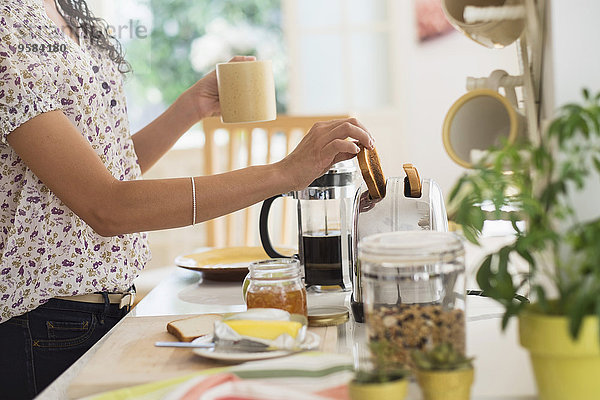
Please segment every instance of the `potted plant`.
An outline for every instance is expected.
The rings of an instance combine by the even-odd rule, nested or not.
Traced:
[[[529,350],[541,400],[576,399],[600,399],[600,335],[598,331],[600,311],[600,219],[581,221],[576,214],[572,196],[575,191],[583,189],[594,171],[600,172],[600,93],[594,96],[584,89],[582,103],[562,106],[542,137],[540,143],[521,142],[491,152],[474,169],[460,178],[449,197],[452,206],[456,208],[454,220],[462,226],[465,238],[477,244],[485,219],[510,219],[515,232],[515,241],[485,256],[477,271],[477,281],[484,294],[504,305],[503,329],[512,316],[519,316],[520,343]],[[509,261],[517,254],[530,265],[527,273],[510,272]],[[531,296],[532,303],[519,301],[515,297],[519,292]]]
[[[390,399],[401,400],[405,398],[407,392],[409,371],[402,364],[390,363],[388,356],[390,354],[389,343],[380,341],[370,341],[369,346],[372,358],[367,369],[363,364],[349,385],[349,392],[351,400],[375,400]]]
[[[427,351],[415,350],[411,353],[411,356],[416,368],[416,375],[417,381],[421,389],[425,400],[468,400],[470,397],[471,386],[474,379],[474,370],[472,364],[472,358],[467,358],[460,352],[454,349],[451,343],[442,343]]]

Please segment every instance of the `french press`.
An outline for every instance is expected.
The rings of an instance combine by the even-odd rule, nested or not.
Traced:
[[[306,189],[283,195],[278,195],[263,201],[260,217],[260,236],[263,247],[268,255],[273,258],[284,257],[273,248],[268,234],[268,215],[273,201],[282,196],[291,196],[298,201],[298,257],[303,268],[306,287],[318,291],[351,290],[350,263],[352,256],[352,235],[353,201],[358,187],[357,178],[357,169],[354,161],[349,160],[335,164],[323,175],[310,184]]]

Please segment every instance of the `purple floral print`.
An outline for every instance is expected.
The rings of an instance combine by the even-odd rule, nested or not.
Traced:
[[[150,257],[146,234],[131,234],[108,238],[99,236],[40,181],[7,143],[7,137],[22,124],[42,113],[60,109],[86,139],[115,179],[128,180],[142,179],[130,135],[122,79],[116,65],[80,34],[79,45],[59,31],[45,13],[43,0],[13,0],[0,2],[0,323],[33,309],[53,297],[77,295],[103,290],[116,291],[128,288]],[[67,45],[65,52],[19,52],[20,45],[51,44]]]

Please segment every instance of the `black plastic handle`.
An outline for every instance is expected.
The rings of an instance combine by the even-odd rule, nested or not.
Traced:
[[[260,214],[259,225],[259,229],[261,242],[262,246],[269,257],[274,258],[291,258],[281,254],[276,251],[272,245],[269,235],[268,226],[268,220],[270,209],[273,203],[277,198],[282,197],[282,195],[280,194],[265,200],[262,205]]]

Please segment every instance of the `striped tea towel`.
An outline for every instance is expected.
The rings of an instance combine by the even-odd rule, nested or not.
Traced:
[[[307,352],[285,357],[267,360],[249,362],[231,367],[204,371],[182,380],[167,380],[163,386],[158,382],[110,392],[89,398],[93,400],[241,400],[326,400],[336,399],[348,400],[347,384],[353,377],[352,357],[348,355],[314,352]]]

